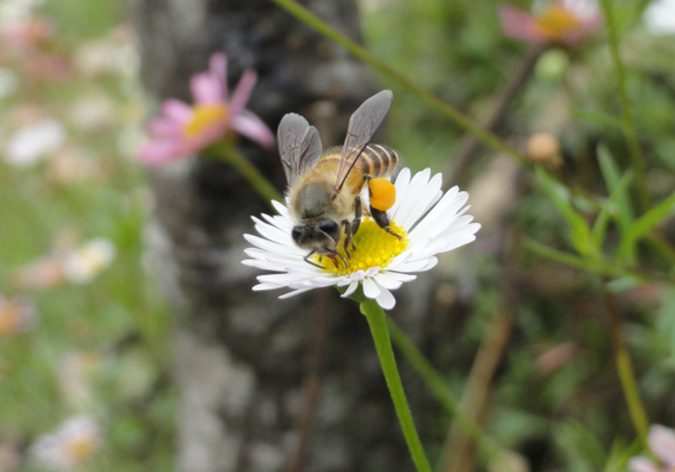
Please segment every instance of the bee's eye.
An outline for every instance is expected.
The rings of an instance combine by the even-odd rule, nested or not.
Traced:
[[[318,229],[323,232],[327,234],[337,241],[339,238],[339,226],[335,221],[328,219],[321,221],[318,225]]]
[[[298,245],[300,242],[300,238],[302,237],[303,233],[303,227],[301,226],[295,226],[292,230],[292,238]]]

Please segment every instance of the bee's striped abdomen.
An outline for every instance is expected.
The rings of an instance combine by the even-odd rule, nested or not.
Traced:
[[[373,177],[389,177],[395,170],[399,161],[399,157],[395,150],[388,147],[377,144],[372,144],[367,146],[363,151],[360,158],[363,173]]]

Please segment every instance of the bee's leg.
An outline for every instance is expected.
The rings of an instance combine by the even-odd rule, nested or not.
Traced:
[[[345,239],[343,243],[343,248],[347,257],[349,258],[350,257],[349,248],[349,244],[351,240],[352,235],[351,230],[351,223],[346,219],[345,219],[340,222],[343,226],[344,233],[345,235]]]
[[[383,229],[388,233],[394,236],[399,239],[401,239],[401,236],[392,231],[390,227],[390,222],[388,217],[385,211],[381,211],[376,209],[371,206],[370,208],[371,214],[376,223]]]
[[[343,264],[345,268],[349,266],[348,265],[344,257],[338,251],[326,248],[325,248],[321,250],[325,250],[329,255],[337,267],[337,263],[335,263],[335,259],[339,258]]]
[[[353,249],[357,248],[351,240],[354,234],[355,235],[359,228],[361,220],[362,212],[362,206],[360,196],[356,196],[354,206],[355,204],[354,214],[355,212],[354,218],[351,222],[350,227],[350,233],[351,231],[350,240],[352,248]]]
[[[323,266],[320,265],[310,260],[310,257],[315,254],[316,251],[315,250],[311,250],[303,259],[303,260],[312,265],[319,268],[323,269]]]

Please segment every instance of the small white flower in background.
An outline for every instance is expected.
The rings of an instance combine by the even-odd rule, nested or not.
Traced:
[[[82,96],[75,102],[69,111],[69,121],[76,127],[83,130],[94,130],[99,129],[111,124],[115,118],[115,105],[112,99],[107,95],[103,93]]]
[[[660,0],[651,3],[646,10],[644,16],[644,20],[648,30],[654,34],[675,35],[675,0]]]
[[[398,239],[384,231],[369,217],[363,220],[353,240],[356,246],[347,259],[346,267],[338,260],[336,265],[328,258],[315,257],[314,262],[324,267],[317,267],[304,261],[307,251],[296,246],[290,234],[295,223],[290,218],[287,207],[277,202],[272,202],[279,215],[271,216],[263,214],[261,219],[254,217],[255,227],[260,236],[245,234],[246,240],[255,247],[244,250],[249,257],[242,264],[275,273],[257,276],[259,283],[252,290],[291,289],[279,298],[287,298],[315,288],[330,286],[346,287],[343,297],[349,296],[361,285],[366,297],[376,300],[383,309],[392,309],[396,301],[391,291],[416,278],[413,274],[430,270],[438,263],[436,255],[462,246],[475,240],[475,234],[480,227],[467,212],[468,194],[454,187],[443,194],[441,173],[434,175],[427,169],[411,177],[410,169],[405,168],[399,174],[395,183],[397,199],[395,204],[388,213],[393,231],[402,237]]]
[[[115,255],[115,247],[111,241],[103,238],[96,238],[89,241],[80,247],[73,250],[66,256],[63,267],[63,272],[66,279],[72,283],[81,284],[89,282],[113,262]]]
[[[28,166],[45,157],[62,146],[66,138],[66,134],[62,125],[56,121],[51,119],[44,119],[35,123],[23,127],[14,132],[9,138],[5,148],[5,159],[10,163],[19,166]]]
[[[101,441],[101,434],[98,424],[94,418],[87,416],[78,416],[67,419],[55,432],[40,436],[30,448],[31,456],[44,467],[50,470],[65,471],[74,470],[89,458],[100,445]]]
[[[0,100],[8,97],[12,95],[16,90],[18,86],[19,81],[17,77],[13,72],[9,70],[4,68],[0,68]]]

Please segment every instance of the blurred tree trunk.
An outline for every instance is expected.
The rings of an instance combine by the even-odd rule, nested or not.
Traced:
[[[365,323],[354,304],[341,302],[333,290],[280,302],[274,293],[252,293],[255,271],[243,266],[244,233],[253,231],[250,216],[269,209],[234,171],[221,163],[192,159],[148,171],[156,202],[155,219],[148,228],[150,266],[178,317],[175,329],[175,374],[180,400],[178,423],[178,470],[194,472],[302,470],[313,471],[369,471],[412,470]],[[187,98],[189,76],[207,68],[208,56],[217,49],[227,52],[231,85],[247,66],[257,70],[260,78],[249,106],[274,129],[284,112],[299,112],[319,127],[325,146],[341,142],[349,115],[361,101],[378,89],[369,71],[338,48],[322,39],[266,0],[136,0],[135,21],[140,38],[143,80],[149,94],[160,100],[171,96]],[[307,5],[351,37],[359,38],[357,11],[352,0],[313,0]],[[283,181],[278,156],[242,141],[240,146],[245,155],[282,189]],[[404,324],[423,326],[418,317],[425,313],[428,286],[417,284],[417,296],[409,305]],[[322,332],[321,322],[327,325],[322,372],[317,372],[318,345],[311,340]],[[303,389],[308,364],[315,367],[307,390],[318,397],[315,412]],[[420,390],[408,388],[414,400]],[[421,404],[412,408],[419,419]]]

